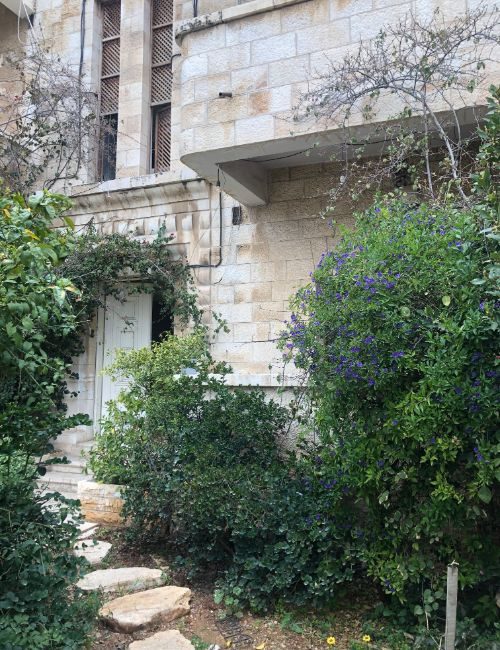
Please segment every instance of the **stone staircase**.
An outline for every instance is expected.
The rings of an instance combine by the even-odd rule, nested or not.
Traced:
[[[54,451],[41,460],[67,457],[68,464],[52,464],[46,465],[46,474],[38,480],[38,485],[41,490],[52,492],[57,491],[68,498],[77,499],[77,482],[92,479],[92,475],[85,472],[86,460],[84,456],[91,448],[93,443],[92,439],[82,439],[82,432],[69,431],[64,433],[54,442]]]

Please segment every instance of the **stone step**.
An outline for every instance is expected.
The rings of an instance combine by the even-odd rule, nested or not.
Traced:
[[[86,441],[75,442],[66,439],[58,438],[53,444],[55,452],[61,452],[75,456],[81,456],[82,452],[86,453],[92,448],[93,444],[93,439]]]
[[[119,591],[122,590],[129,592],[138,591],[160,586],[164,583],[164,577],[161,569],[152,569],[144,567],[125,567],[121,568],[98,570],[87,574],[77,582],[77,587],[85,591],[103,590],[105,592]]]
[[[46,472],[45,477],[48,477],[49,474],[58,473],[64,473],[77,474],[89,478],[89,475],[85,471],[86,465],[84,459],[77,459],[66,456],[68,463],[61,463],[49,464],[45,465]]]
[[[190,612],[189,602],[191,595],[190,589],[173,586],[166,586],[126,595],[108,602],[99,610],[99,617],[115,631],[129,633],[142,629],[147,629],[158,623],[168,623]]]
[[[73,553],[78,557],[83,557],[92,565],[100,564],[108,554],[112,547],[112,544],[108,542],[89,539],[78,541],[74,548]]]
[[[95,522],[90,522],[84,521],[86,522],[80,523],[78,527],[80,531],[78,538],[80,540],[84,540],[94,536],[99,528],[99,524]]]
[[[77,490],[78,482],[89,479],[86,475],[67,472],[59,471],[50,471],[43,477],[37,480],[38,487],[43,491],[49,491],[47,492],[57,491],[67,496],[71,495],[71,498],[77,498]]]
[[[150,637],[140,641],[134,641],[128,646],[128,650],[194,650],[194,647],[191,642],[187,639],[177,630],[168,630],[159,632]]]

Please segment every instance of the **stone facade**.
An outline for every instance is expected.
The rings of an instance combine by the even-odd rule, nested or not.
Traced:
[[[313,164],[298,153],[321,140],[338,138],[338,126],[307,122],[298,126],[291,121],[291,111],[301,95],[326,68],[330,59],[337,59],[361,39],[372,39],[380,28],[412,11],[428,16],[439,6],[446,20],[478,4],[475,0],[256,0],[235,4],[233,0],[173,0],[174,27],[171,148],[170,170],[152,175],[150,161],[152,114],[150,103],[151,31],[151,0],[121,0],[120,63],[116,179],[99,182],[94,164],[89,164],[77,179],[66,181],[58,188],[74,197],[73,216],[78,227],[92,220],[102,232],[119,232],[142,238],[153,238],[163,224],[175,237],[172,246],[191,263],[208,322],[216,311],[227,321],[229,333],[220,333],[213,347],[214,356],[234,366],[233,382],[273,389],[282,370],[275,341],[288,314],[289,296],[307,281],[322,252],[335,244],[335,235],[320,214],[328,202],[328,192],[340,170],[327,161]],[[99,93],[102,37],[102,8],[99,0],[37,0],[31,24],[20,18],[19,33],[59,53],[64,60],[77,67],[82,56],[84,79],[91,92]],[[85,411],[97,422],[100,402],[99,357],[103,342],[103,317],[99,314],[83,355],[76,363],[78,398],[71,401],[69,411]],[[18,19],[0,2],[0,57],[18,45]],[[59,442],[60,449],[78,454],[93,437],[92,427],[64,434]],[[336,222],[353,226],[352,206],[336,205]],[[473,104],[483,102],[483,88],[470,98]],[[234,221],[233,208],[241,208],[241,217]],[[0,88],[6,74],[0,71]]]

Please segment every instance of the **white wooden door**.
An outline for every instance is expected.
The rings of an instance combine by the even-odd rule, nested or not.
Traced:
[[[151,344],[152,299],[151,294],[132,294],[127,297],[127,301],[123,303],[111,297],[107,298],[105,316],[103,350],[103,368],[108,366],[115,360],[117,349],[128,350],[138,349]],[[127,386],[127,380],[123,379],[113,380],[109,375],[105,374],[102,379],[101,416],[106,414],[106,404],[109,400],[117,398],[120,390]]]

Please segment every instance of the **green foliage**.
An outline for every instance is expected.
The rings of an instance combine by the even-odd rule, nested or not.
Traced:
[[[73,586],[87,562],[72,555],[72,549],[78,534],[76,526],[67,519],[68,515],[78,516],[73,503],[62,504],[58,510],[48,504],[49,496],[34,496],[32,482],[12,471],[8,475],[3,471],[0,482],[0,560],[2,568],[2,576],[0,594],[0,647],[11,650],[31,650],[51,648],[77,649],[82,647],[88,634],[92,631],[98,604],[96,599],[76,590]]]
[[[71,302],[79,325],[77,332],[58,342],[60,348],[65,349],[68,357],[74,356],[82,352],[82,335],[88,328],[98,309],[106,306],[106,297],[111,296],[123,301],[127,293],[152,293],[158,298],[163,312],[176,320],[177,326],[184,326],[190,323],[198,324],[202,316],[198,306],[190,269],[185,260],[174,257],[170,245],[173,235],[167,235],[162,228],[151,242],[116,233],[110,234],[99,233],[91,224],[76,238],[74,247],[59,268],[59,276],[68,277],[79,291]]]
[[[0,195],[0,374],[2,381],[0,392],[0,554],[1,577],[0,600],[0,647],[5,648],[77,648],[82,646],[92,623],[92,605],[87,597],[68,590],[76,580],[83,563],[70,553],[77,534],[76,525],[65,520],[71,510],[63,504],[56,510],[57,498],[49,505],[49,497],[35,494],[36,460],[52,448],[50,441],[66,428],[87,420],[83,416],[65,417],[63,404],[64,380],[69,366],[54,346],[55,341],[76,331],[79,325],[67,296],[78,293],[70,280],[58,274],[58,267],[71,251],[73,244],[71,222],[65,218],[66,228],[55,230],[50,226],[68,207],[67,199],[58,195],[41,194],[26,201],[17,195]]]
[[[55,437],[66,427],[76,423],[76,419],[63,419],[59,411],[63,394],[63,383],[68,367],[52,344],[54,340],[75,330],[78,326],[67,295],[77,290],[67,278],[58,276],[57,268],[72,248],[71,223],[65,230],[55,231],[50,226],[54,219],[69,207],[65,197],[44,194],[32,198],[26,203],[20,196],[0,196],[0,373],[3,380],[0,392],[0,453],[10,455],[21,451],[29,455],[42,455],[47,449],[49,440]]]
[[[375,579],[389,598],[404,603],[418,619],[434,618],[442,611],[446,565],[454,559],[460,563],[460,582],[465,594],[489,593],[499,571],[495,548],[494,512],[498,505],[495,490],[500,468],[498,429],[498,364],[493,333],[497,331],[498,303],[476,280],[496,241],[483,238],[476,224],[476,213],[447,207],[409,206],[401,199],[388,198],[358,218],[357,232],[345,236],[337,249],[324,255],[313,275],[311,284],[298,293],[284,344],[286,355],[309,373],[308,393],[314,407],[314,419],[320,442],[318,452],[321,462],[316,478],[337,482],[332,489],[354,499],[357,509],[357,520],[363,542],[359,553],[367,574]]]
[[[476,161],[476,171],[473,177],[473,187],[476,197],[483,201],[484,205],[480,203],[479,207],[488,220],[492,218],[498,223],[500,204],[500,173],[498,161],[500,160],[500,86],[491,85],[490,90],[490,95],[488,99],[488,109],[478,133],[480,144],[479,152]]]
[[[130,532],[135,541],[173,541],[181,555],[180,561],[191,571],[202,568],[219,568],[221,572],[216,599],[234,612],[246,606],[262,612],[278,599],[297,604],[313,601],[327,601],[335,593],[338,583],[350,579],[354,572],[351,530],[347,515],[338,517],[338,529],[332,526],[320,516],[331,496],[317,489],[310,489],[308,477],[312,461],[305,456],[303,461],[278,449],[277,437],[285,428],[287,413],[274,402],[265,400],[262,392],[228,388],[223,381],[228,368],[213,362],[207,350],[202,331],[189,337],[168,339],[160,344],[119,357],[111,371],[130,380],[129,387],[112,407],[90,457],[90,466],[97,479],[126,483],[124,514],[131,520]],[[185,367],[195,368],[197,376],[189,376],[183,373]]]

